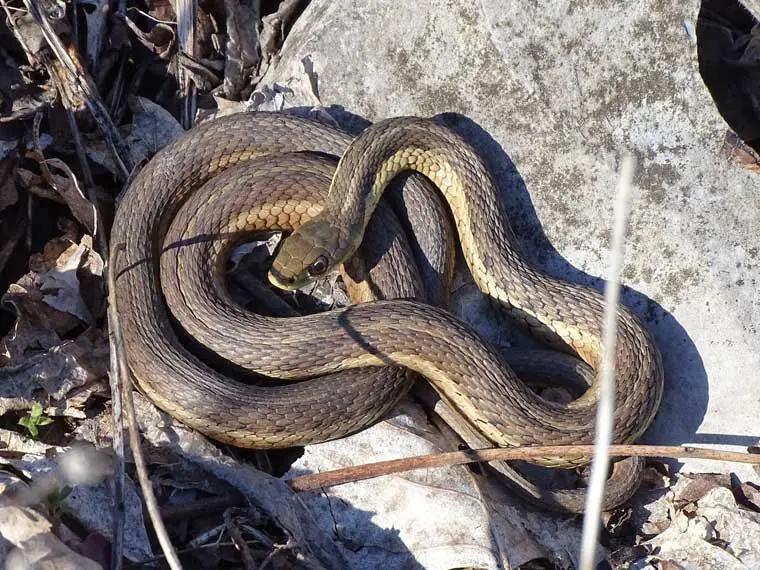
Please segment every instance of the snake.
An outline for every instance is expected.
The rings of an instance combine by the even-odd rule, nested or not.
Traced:
[[[245,364],[258,374],[292,383],[274,386],[253,385],[215,370],[182,344],[167,311],[161,289],[158,263],[171,220],[196,189],[244,162],[282,153],[315,152],[340,158],[324,208],[287,237],[272,266],[269,280],[288,290],[324,275],[353,255],[388,183],[400,172],[414,169],[436,185],[452,211],[463,255],[478,287],[499,307],[533,335],[557,349],[575,354],[597,371],[601,363],[604,299],[596,290],[547,275],[529,263],[522,254],[497,196],[495,183],[478,153],[456,134],[432,120],[405,116],[378,122],[356,137],[318,122],[278,113],[243,113],[205,122],[157,153],[131,182],[121,199],[112,231],[112,260],[116,303],[123,325],[124,348],[135,383],[158,407],[211,438],[243,447],[270,448],[321,441],[350,433],[383,417],[410,381],[402,374],[394,387],[384,381],[388,366],[419,373],[491,443],[503,446],[591,443],[593,435],[598,387],[596,380],[582,396],[564,405],[538,397],[513,371],[502,354],[445,309],[414,300],[374,301],[324,313],[285,319],[262,317],[243,319],[224,313],[225,328],[203,338],[207,327],[201,321],[191,335],[229,361]],[[618,307],[614,441],[629,442],[639,437],[653,420],[663,392],[662,358],[645,326],[626,307]],[[589,461],[547,457],[536,462],[551,467],[574,466]],[[252,333],[257,334],[255,343],[240,343]]]

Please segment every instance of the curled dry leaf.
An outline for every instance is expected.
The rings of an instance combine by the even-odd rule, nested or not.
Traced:
[[[280,3],[276,12],[262,18],[262,29],[260,41],[262,58],[265,62],[269,62],[278,50],[284,38],[286,30],[292,22],[301,3],[301,0],[285,0]]]
[[[712,489],[697,502],[694,508],[676,513],[669,528],[651,540],[645,543],[655,554],[650,555],[646,561],[669,561],[676,563],[689,570],[708,568],[727,570],[746,570],[760,568],[760,513],[751,512],[738,506],[731,491],[721,486]]]
[[[59,415],[84,418],[84,405],[93,394],[107,395],[107,388],[104,382],[108,357],[108,346],[102,332],[93,329],[78,337],[75,341],[68,341],[45,352],[28,358],[21,365],[0,368],[0,414],[13,410],[29,410],[34,402],[40,402],[47,407],[45,413],[49,415]]]
[[[225,0],[224,4],[227,14],[227,34],[226,57],[224,75],[224,91],[228,99],[240,99],[241,93],[250,82],[252,73],[259,62],[258,33],[258,23],[259,15],[255,7],[259,4],[246,0]]]
[[[48,159],[43,161],[44,165],[43,172],[49,183],[63,199],[76,219],[79,221],[90,234],[94,234],[97,227],[97,212],[94,206],[85,196],[81,188],[75,175],[65,163],[59,159]],[[54,178],[48,168],[50,167],[57,168],[65,174],[64,178],[59,176]]]
[[[199,60],[191,57],[183,52],[177,53],[177,61],[182,68],[185,74],[189,76],[195,84],[198,89],[204,91],[210,91],[219,85],[222,81],[222,76],[224,65],[222,61],[208,60]]]
[[[9,570],[102,570],[101,565],[90,559],[75,553],[56,537],[51,531],[51,524],[37,512],[29,508],[10,506],[0,507],[0,535],[13,546],[6,554],[4,569]]]
[[[134,164],[138,164],[144,160],[148,159],[167,144],[184,133],[183,128],[175,118],[161,106],[143,97],[131,97],[128,102],[133,118],[133,122],[119,129],[129,150],[130,156]],[[88,157],[96,163],[101,165],[116,175],[119,171],[111,158],[104,142],[100,139],[92,141],[85,146]]]
[[[12,285],[2,300],[16,309],[17,317],[17,327],[27,328],[31,325],[53,331],[59,335],[65,334],[82,322],[90,324],[103,314],[104,293],[102,289],[103,261],[92,248],[92,237],[85,235],[79,244],[64,238],[58,238],[47,243],[42,254],[34,254],[30,260],[31,272],[22,277],[17,283]],[[17,335],[13,333],[12,338],[15,344],[20,344]],[[52,348],[49,344],[40,348]]]
[[[727,131],[721,150],[722,156],[729,162],[740,165],[749,170],[760,173],[760,155],[751,147],[742,141],[736,134],[731,131]]]
[[[98,294],[101,290],[104,265],[101,257],[92,248],[92,236],[84,236],[79,244],[73,244],[57,258],[55,266],[40,276],[40,289],[44,294],[43,300],[50,306],[61,311],[69,313],[88,324],[93,324],[96,318],[102,316],[104,297],[102,293]],[[89,294],[94,294],[95,298],[85,300],[86,295],[84,289],[86,283]]]

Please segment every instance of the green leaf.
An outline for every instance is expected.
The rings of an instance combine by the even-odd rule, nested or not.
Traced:
[[[38,402],[33,402],[31,410],[30,415],[32,419],[37,419],[41,417],[43,412],[43,410],[42,405]]]
[[[35,437],[38,436],[39,432],[37,428],[37,424],[32,417],[27,416],[20,419],[18,423],[22,426],[27,429],[31,436]]]

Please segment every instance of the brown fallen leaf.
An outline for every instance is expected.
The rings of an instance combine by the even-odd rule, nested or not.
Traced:
[[[46,415],[57,415],[84,418],[84,405],[93,394],[108,395],[108,390],[105,382],[108,359],[108,344],[102,341],[99,347],[94,347],[89,338],[90,334],[83,334],[74,341],[68,341],[45,352],[28,358],[20,365],[0,368],[0,415],[12,410],[28,410],[36,401],[44,405]],[[94,351],[88,355],[83,354],[90,348]]]
[[[71,550],[52,533],[52,524],[34,510],[26,507],[6,506],[0,508],[0,535],[14,546],[9,552],[5,561],[5,568],[11,570],[102,570],[102,566],[94,561],[78,554]]]
[[[227,31],[226,58],[224,74],[224,92],[228,99],[237,100],[241,98],[241,93],[247,85],[250,85],[251,76],[260,60],[258,41],[258,26],[259,14],[255,7],[259,5],[249,0],[225,0],[224,4],[227,12]],[[242,93],[242,98],[246,98],[249,93]]]
[[[686,483],[674,488],[674,501],[676,505],[681,505],[698,501],[710,491],[717,487],[731,488],[730,474],[715,473],[713,474],[704,474],[684,475],[682,476]]]
[[[133,123],[119,128],[120,132],[129,150],[130,157],[133,163],[137,164],[149,158],[171,141],[184,134],[184,130],[177,120],[164,108],[146,98],[140,97],[131,97],[128,102],[133,118]],[[114,174],[118,173],[118,169],[102,139],[90,140],[86,145],[87,156],[94,162],[108,169]]]
[[[39,287],[44,294],[43,299],[48,305],[60,311],[72,314],[84,323],[93,324],[97,316],[101,316],[103,312],[104,295],[99,291],[102,291],[103,263],[102,259],[92,248],[92,237],[86,234],[79,244],[71,244],[56,260],[55,266],[40,276]],[[86,278],[91,295],[95,295],[95,299],[86,299],[81,285]]]
[[[739,500],[746,506],[756,511],[760,512],[760,486],[750,482],[743,482],[735,491],[738,500]]]
[[[727,161],[733,164],[737,164],[749,170],[760,173],[760,156],[754,149],[749,146],[737,135],[731,131],[727,131],[721,150],[721,154]]]
[[[0,365],[21,365],[28,355],[49,350],[59,345],[63,336],[85,323],[92,323],[104,313],[103,274],[103,261],[92,248],[92,237],[85,235],[78,244],[67,237],[50,240],[41,253],[32,255],[29,262],[30,272],[11,285],[1,301],[15,310],[16,322],[13,329],[0,343]]]

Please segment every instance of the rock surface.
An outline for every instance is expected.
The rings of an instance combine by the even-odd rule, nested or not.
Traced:
[[[759,175],[732,162],[724,150],[727,130],[699,76],[694,28],[699,7],[697,2],[673,3],[651,1],[582,3],[563,0],[521,5],[501,0],[473,3],[432,0],[403,9],[378,0],[363,2],[313,0],[287,39],[280,62],[269,71],[264,81],[291,87],[295,104],[314,105],[313,84],[323,106],[336,105],[372,121],[391,116],[455,113],[450,123],[482,152],[496,174],[518,235],[530,256],[549,273],[602,289],[607,266],[613,202],[620,156],[630,150],[638,160],[626,254],[623,302],[643,318],[663,353],[666,370],[666,389],[660,413],[645,438],[648,442],[749,445],[757,443],[760,402],[751,380],[760,366],[760,293],[760,251],[756,236],[760,221]],[[744,478],[758,477],[746,465],[688,462],[686,470],[734,471]]]

